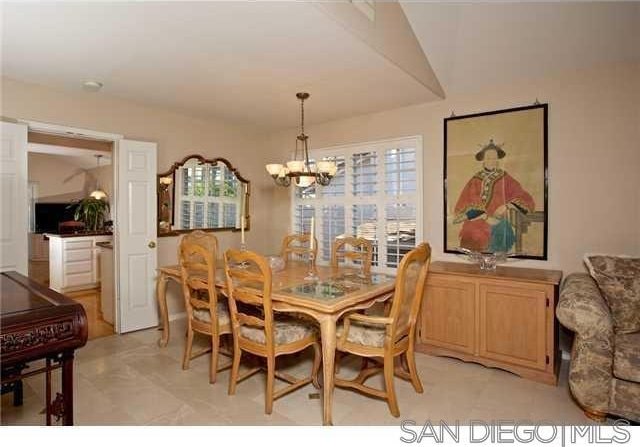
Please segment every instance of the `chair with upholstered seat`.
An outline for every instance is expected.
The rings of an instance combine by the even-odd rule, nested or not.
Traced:
[[[240,360],[243,352],[266,358],[267,368],[267,377],[265,397],[265,413],[271,414],[274,400],[311,382],[318,388],[317,377],[321,359],[321,352],[316,328],[308,322],[279,314],[274,315],[271,297],[272,275],[268,260],[250,251],[227,250],[225,254],[225,270],[230,313],[234,338],[234,355],[229,387],[229,395],[235,394],[237,383],[264,369],[260,367],[254,368],[239,377]],[[276,359],[280,356],[299,352],[311,346],[314,350],[314,359],[310,378],[299,379],[289,374],[276,371]],[[290,384],[279,391],[274,391],[275,377]]]
[[[231,367],[230,363],[222,367],[218,367],[218,358],[220,350],[220,337],[225,334],[232,334],[228,305],[224,296],[219,296],[215,286],[217,240],[214,235],[197,230],[185,235],[179,245],[179,256],[185,305],[187,316],[187,335],[183,361],[183,369],[188,369],[191,360],[211,351],[210,372],[210,383],[215,383],[218,371]],[[193,340],[195,333],[200,333],[211,337],[211,347],[192,355]]]
[[[347,266],[353,267],[357,265],[362,269],[362,273],[366,275],[370,273],[372,264],[373,254],[373,244],[367,239],[360,237],[340,237],[335,239],[332,245],[331,258],[331,263],[332,267],[337,268],[344,262]],[[335,373],[340,372],[340,361],[343,356],[341,352],[336,352]]]
[[[281,256],[287,264],[291,257],[295,259],[302,259],[306,256],[307,257],[311,254],[313,254],[314,263],[317,258],[318,243],[316,238],[314,236],[314,249],[310,249],[310,238],[312,237],[308,234],[293,234],[285,236],[282,243]]]
[[[335,239],[332,245],[331,260],[331,266],[337,267],[344,262],[348,262],[353,265],[355,261],[361,266],[365,274],[370,273],[373,256],[373,244],[367,239],[359,237],[346,237]]]
[[[391,414],[396,417],[400,415],[393,381],[395,375],[411,382],[416,392],[423,393],[423,388],[416,368],[414,350],[417,317],[421,306],[431,253],[430,245],[423,243],[404,256],[398,269],[394,294],[385,316],[376,316],[353,313],[347,315],[338,329],[337,349],[341,352],[358,355],[365,359],[357,377],[351,381],[336,377],[335,386],[350,388],[387,401]],[[379,372],[383,372],[385,389],[380,390],[364,385],[367,379]],[[395,358],[401,356],[400,368],[395,368]],[[367,361],[374,360],[377,364],[381,358],[382,363],[369,367]]]

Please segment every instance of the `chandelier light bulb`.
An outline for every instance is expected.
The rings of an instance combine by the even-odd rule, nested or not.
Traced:
[[[294,160],[292,161],[288,161],[287,164],[288,171],[294,173],[299,173],[304,171],[305,165],[304,161],[298,160]]]
[[[266,167],[267,172],[272,176],[276,176],[279,175],[283,168],[283,164],[267,164]]]
[[[309,176],[302,176],[301,178],[300,176],[296,182],[296,186],[303,188],[305,188],[311,186],[314,182],[315,184],[315,177]]]

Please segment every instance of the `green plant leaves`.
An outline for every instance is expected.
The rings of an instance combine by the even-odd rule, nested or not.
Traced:
[[[86,198],[81,200],[77,203],[74,216],[75,220],[84,222],[87,229],[91,231],[97,231],[103,227],[105,214],[110,210],[109,202],[89,197]]]

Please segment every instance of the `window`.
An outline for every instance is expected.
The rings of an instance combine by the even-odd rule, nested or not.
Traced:
[[[309,154],[313,160],[327,159],[336,160],[338,171],[330,185],[325,187],[314,185],[307,188],[295,188],[293,194],[292,221],[294,230],[298,233],[310,232],[311,216],[315,217],[317,238],[319,243],[319,262],[330,262],[332,242],[336,238],[350,236],[362,237],[371,241],[374,247],[373,264],[381,270],[396,269],[404,254],[411,250],[422,237],[422,226],[421,157],[422,145],[420,136],[313,151]]]
[[[239,181],[231,171],[223,164],[213,165],[200,165],[196,161],[190,164],[185,164],[176,171],[179,179],[176,192],[180,202],[179,215],[179,228],[187,229],[204,228],[236,228],[240,227],[239,213],[241,197]]]

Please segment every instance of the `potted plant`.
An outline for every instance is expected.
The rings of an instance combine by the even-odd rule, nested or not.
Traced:
[[[104,229],[105,215],[110,209],[109,204],[106,200],[97,199],[93,197],[86,197],[78,202],[76,205],[74,219],[84,222],[87,230],[95,232]]]

